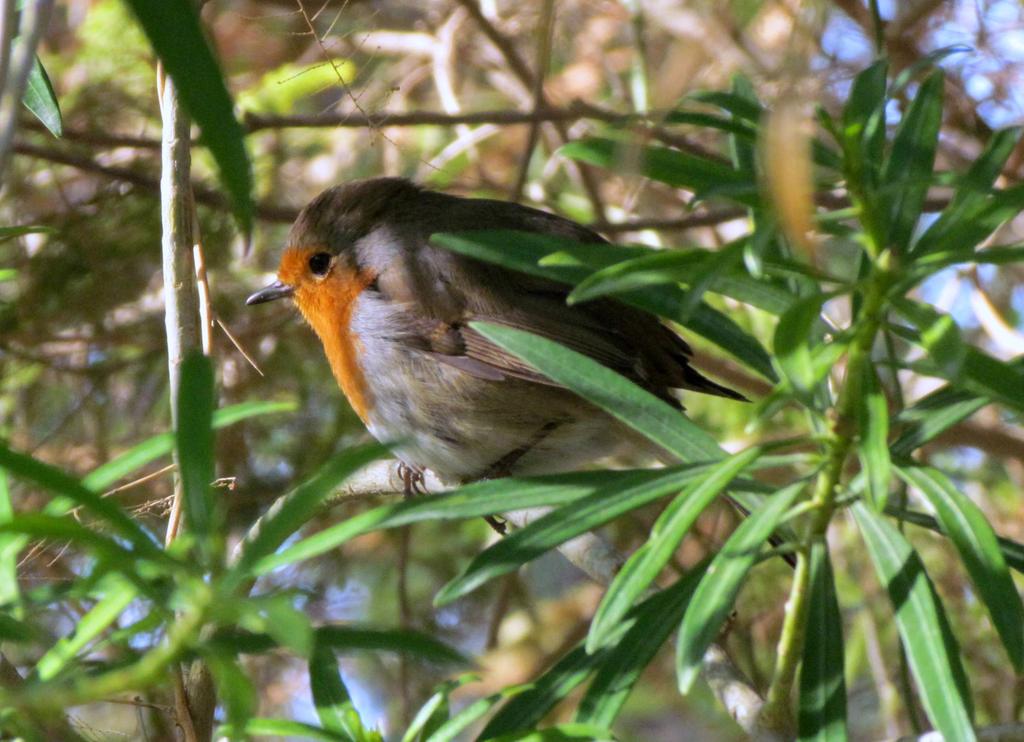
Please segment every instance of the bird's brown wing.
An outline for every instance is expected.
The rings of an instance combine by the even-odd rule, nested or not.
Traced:
[[[689,362],[693,352],[683,339],[653,316],[608,298],[569,307],[565,301],[571,286],[476,261],[429,245],[429,234],[420,234],[411,240],[405,261],[394,263],[378,283],[408,307],[407,341],[441,361],[483,378],[515,378],[548,385],[557,385],[532,367],[483,337],[469,325],[474,321],[485,321],[527,331],[554,341],[591,358],[626,377],[662,399],[679,405],[671,390],[688,389],[741,400],[743,396],[702,376]],[[599,235],[569,220],[512,203],[429,194],[439,203],[430,205],[432,218],[418,217],[434,225],[431,231],[464,231],[481,228],[518,230],[561,236],[592,243],[604,241]]]

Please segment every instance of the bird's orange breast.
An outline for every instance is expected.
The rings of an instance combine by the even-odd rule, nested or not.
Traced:
[[[365,424],[373,400],[358,358],[364,348],[356,333],[352,330],[351,321],[356,299],[375,278],[371,273],[336,266],[323,281],[299,286],[295,293],[296,304],[307,321],[319,336],[333,373],[353,409]]]

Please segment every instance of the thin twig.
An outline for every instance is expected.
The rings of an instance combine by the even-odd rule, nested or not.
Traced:
[[[16,38],[10,36],[1,40],[12,45],[9,60],[6,65],[6,74],[0,83],[0,184],[3,179],[9,159],[28,78],[35,63],[37,47],[47,25],[54,4],[53,0],[38,0],[24,4],[20,14],[20,20]],[[6,6],[4,12],[3,35],[8,35],[13,29]]]
[[[542,110],[545,106],[544,80],[549,67],[553,35],[555,10],[553,0],[544,0],[541,12],[541,19],[537,33],[537,72],[533,81],[533,111]],[[530,125],[526,146],[523,151],[516,183],[511,191],[510,200],[514,202],[521,201],[529,173],[529,168],[540,134],[540,121],[534,121]]]

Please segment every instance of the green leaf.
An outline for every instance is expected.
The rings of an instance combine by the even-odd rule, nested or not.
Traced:
[[[867,364],[864,369],[859,410],[861,434],[858,447],[859,456],[868,477],[868,488],[873,506],[879,511],[883,511],[888,498],[891,470],[890,450],[888,444],[889,411],[887,401],[873,367]]]
[[[586,643],[586,650],[591,653],[606,644],[613,630],[648,586],[652,583],[672,557],[695,520],[729,484],[734,478],[761,455],[762,449],[754,447],[724,459],[708,469],[705,475],[686,487],[664,510],[653,525],[649,539],[626,562],[613,579],[592,620]]]
[[[234,114],[232,101],[217,63],[205,39],[194,3],[189,0],[126,0],[172,80],[183,104],[201,130],[201,142],[208,147],[218,167],[221,180],[231,197],[235,212],[245,232],[250,232],[253,212],[252,195],[252,175],[244,140],[244,132]]]
[[[115,575],[107,575],[100,588],[102,596],[88,612],[79,619],[72,633],[58,640],[36,663],[35,674],[40,681],[50,680],[94,640],[119,618],[132,601],[139,595],[134,585]]]
[[[950,219],[924,234],[915,245],[914,255],[950,253],[958,253],[968,258],[972,255],[972,251],[1006,221],[1017,216],[1024,204],[1024,184],[1018,184],[1002,190],[995,191],[990,197],[980,201],[972,201],[964,206],[956,219]]]
[[[224,724],[217,728],[214,738],[219,739],[226,737],[230,739],[261,737],[276,737],[306,740],[317,742],[352,742],[349,737],[331,732],[309,724],[290,720],[266,718],[250,718],[241,725]]]
[[[757,125],[764,111],[759,102],[744,91],[737,90],[732,92],[716,91],[695,91],[687,95],[685,99],[707,104],[717,107],[731,114],[737,119]]]
[[[14,534],[0,533],[0,609],[11,610],[20,606],[21,598],[17,570],[18,556],[23,544],[23,540]],[[7,479],[6,471],[0,467],[0,528],[9,524],[15,516]]]
[[[909,484],[917,488],[930,503],[944,532],[954,544],[982,600],[986,606],[1011,661],[1019,673],[1024,665],[1024,606],[1003,557],[996,534],[980,509],[967,497],[939,470],[928,467],[899,467],[896,472]]]
[[[19,478],[32,483],[47,491],[60,496],[83,508],[92,515],[104,521],[145,555],[163,560],[166,556],[155,540],[124,512],[116,503],[104,499],[65,473],[27,455],[14,452],[0,442],[0,467]]]
[[[663,121],[667,124],[680,124],[720,130],[734,135],[743,140],[753,142],[756,138],[756,129],[748,123],[741,120],[716,114],[692,111],[676,110],[669,113]]]
[[[105,490],[124,477],[152,461],[170,453],[174,446],[174,433],[162,433],[134,446],[111,460],[99,466],[83,478],[82,483],[87,487],[96,491]],[[229,406],[215,411],[213,418],[213,429],[220,429],[252,417],[282,412],[294,411],[297,407],[296,402],[250,401]]]
[[[294,607],[292,596],[286,593],[279,593],[256,601],[262,620],[262,626],[280,645],[288,648],[300,657],[310,658],[315,646],[315,634],[308,615]]]
[[[607,169],[621,169],[624,162],[628,163],[631,156],[636,156],[640,170],[645,176],[671,186],[691,190],[700,197],[718,195],[748,206],[756,206],[761,202],[754,173],[736,170],[728,164],[670,148],[651,146],[633,146],[602,138],[589,138],[564,145],[556,154]]]
[[[251,567],[252,574],[256,575],[333,550],[354,537],[373,531],[398,527],[428,520],[458,519],[503,513],[527,508],[562,505],[579,500],[604,487],[620,486],[626,482],[634,482],[637,477],[657,478],[661,472],[649,470],[607,472],[583,472],[527,478],[510,478],[480,482],[464,486],[453,492],[416,498],[382,506],[350,518],[304,539],[275,554],[258,559]]]
[[[512,686],[471,703],[456,714],[427,738],[425,742],[450,742],[458,738],[463,731],[492,709],[495,705],[506,698],[512,697],[525,690],[525,686]]]
[[[570,742],[574,740],[586,740],[594,742],[614,742],[615,736],[606,728],[599,725],[575,723],[567,723],[543,729],[530,731],[516,732],[491,739],[494,742]]]
[[[830,297],[826,294],[819,293],[802,299],[793,304],[779,319],[774,336],[773,346],[779,368],[797,391],[809,393],[820,379],[815,370],[811,355],[811,344],[815,336],[813,331],[819,320],[823,303]]]
[[[698,584],[710,561],[706,560],[692,568],[672,586],[655,594],[630,616],[632,625],[626,634],[609,647],[599,660],[594,678],[577,709],[575,721],[610,727],[617,717],[639,677],[680,622]]]
[[[994,400],[1019,412],[1024,411],[1024,396],[1020,391],[1024,386],[1024,365],[1019,362],[1008,362],[997,359],[971,346],[968,346],[963,366],[960,370],[963,382],[968,389],[990,397]],[[953,377],[950,381],[961,381]]]
[[[960,336],[959,327],[950,315],[936,311],[930,305],[901,298],[893,300],[893,307],[902,315],[915,324],[920,332],[920,341],[945,377],[955,377],[959,375],[967,354],[967,348]]]
[[[48,234],[55,234],[57,230],[51,227],[38,225],[25,225],[23,226],[12,226],[0,227],[0,242],[29,234],[41,233]]]
[[[970,742],[976,738],[971,721],[970,691],[960,658],[958,648],[950,630],[940,601],[917,553],[899,532],[885,519],[861,503],[856,503],[852,509],[880,582],[888,592],[894,609],[897,626],[925,711],[937,730],[944,738]]]
[[[827,546],[823,540],[812,544],[809,557],[810,569],[809,605],[800,675],[800,690],[798,721],[800,742],[843,742],[847,739],[846,728],[846,692],[844,678],[844,649],[842,623]]]
[[[480,734],[477,740],[488,740],[499,735],[532,728],[542,720],[550,710],[584,682],[605,654],[588,655],[582,646],[577,646],[561,658],[540,677],[532,682],[521,692],[504,704],[493,716]]]
[[[988,397],[980,396],[968,391],[955,389],[950,386],[945,386],[923,398],[912,406],[901,411],[895,421],[907,424],[891,446],[891,453],[894,458],[906,458],[916,449],[922,446],[953,426],[967,418],[990,402]]]
[[[886,514],[920,527],[925,528],[937,533],[944,533],[939,523],[931,516],[923,513],[894,506],[890,504],[886,509]],[[1024,544],[1002,537],[997,537],[999,547],[1005,561],[1010,568],[1024,574]]]
[[[454,601],[494,578],[512,571],[574,537],[591,530],[628,512],[674,492],[707,472],[707,467],[680,466],[663,469],[657,479],[638,478],[636,484],[603,488],[588,497],[542,516],[522,529],[518,529],[476,556],[462,573],[445,585],[436,595],[434,601],[439,606]]]
[[[1016,411],[1024,411],[1024,397],[1019,393],[1024,386],[1024,363],[1020,359],[1001,361],[970,345],[964,345],[965,357],[957,375],[948,374],[939,364],[914,364],[906,366],[920,372],[948,379],[953,389],[966,390],[976,395],[986,397]],[[900,325],[894,325],[890,330],[895,334],[924,348],[924,342],[920,333]],[[893,304],[900,312],[904,309],[906,302],[894,299]]]
[[[514,231],[487,231],[460,233],[436,234],[431,237],[432,243],[454,252],[530,274],[572,285],[583,280],[593,272],[622,261],[654,252],[604,243],[583,244],[571,239]],[[722,313],[701,302],[691,314],[687,308],[687,293],[675,286],[664,286],[658,291],[635,291],[620,295],[619,299],[639,309],[676,321],[730,353],[745,365],[772,381],[777,380],[770,358],[759,342]]]
[[[39,224],[26,224],[25,226],[7,227],[0,227],[0,243],[6,242],[8,238],[11,239],[29,234],[56,234],[57,230],[52,227],[46,227]]]
[[[621,670],[621,679],[628,685],[628,669],[618,661],[621,657],[608,646],[589,656],[581,644],[566,654],[541,676],[504,705],[493,717],[477,739],[484,740],[502,734],[529,729],[536,726],[556,704],[565,698],[586,679],[589,674],[610,656],[618,657],[615,663],[608,666],[608,672],[614,674]],[[646,626],[656,626],[666,607],[674,604],[674,598],[690,592],[691,588],[685,586],[688,578],[684,577],[672,586],[648,598],[630,612],[626,619],[617,625],[613,639],[622,648],[630,648],[624,637],[631,632],[638,632],[633,636],[639,636]],[[700,575],[706,567],[706,562],[694,567],[693,574]],[[624,685],[608,682],[608,688],[624,689]],[[616,703],[615,698],[608,696],[608,704]]]
[[[967,45],[957,44],[940,48],[926,54],[918,56],[912,63],[903,68],[893,81],[891,93],[894,96],[905,88],[915,78],[925,71],[934,68],[939,62],[952,55],[963,53],[974,53],[974,49]]]
[[[429,661],[465,664],[466,658],[452,648],[428,635],[416,631],[400,629],[377,629],[346,624],[320,626],[314,630],[316,646],[329,648],[341,652],[364,651],[386,651],[414,655]],[[267,652],[281,645],[269,634],[226,629],[218,632],[209,643],[220,650],[239,653],[252,654]]]
[[[249,575],[254,565],[262,559],[269,557],[316,513],[325,499],[331,495],[345,479],[367,464],[383,455],[387,450],[381,445],[371,445],[348,450],[333,458],[312,477],[294,490],[276,501],[260,521],[259,525],[250,531],[242,545],[239,556],[234,567],[232,580],[239,580]]]
[[[218,538],[221,518],[212,486],[214,478],[214,438],[212,428],[212,415],[215,404],[213,370],[209,359],[197,351],[187,356],[182,364],[178,397],[176,441],[180,478],[183,494],[183,512],[190,532],[204,545],[211,543],[208,537]]]
[[[93,554],[125,569],[129,569],[136,559],[136,555],[115,540],[81,524],[71,516],[54,516],[44,513],[21,513],[13,516],[5,523],[0,526],[0,534],[17,534],[39,539],[52,539],[69,541],[79,545]],[[23,545],[25,540],[20,540],[16,543],[20,549]]]
[[[914,246],[914,252],[919,254],[931,252],[932,245],[959,223],[984,206],[1001,171],[1020,140],[1022,127],[1012,127],[995,132],[989,140],[985,148],[959,183],[953,198],[941,214],[920,237]],[[957,252],[961,254],[971,249],[974,245],[964,245]]]
[[[607,412],[685,462],[717,459],[725,454],[712,437],[667,403],[594,360],[545,338],[517,329],[490,323],[474,322],[471,326],[488,339],[522,359],[550,379],[568,388]]]
[[[37,56],[28,75],[26,88],[22,100],[24,104],[55,137],[61,137],[63,133],[61,112],[50,79]]]
[[[362,727],[343,681],[333,649],[317,645],[309,660],[309,675],[311,691],[316,712],[322,726],[329,731],[354,739],[357,739]],[[353,729],[350,723],[354,713],[359,726]]]
[[[746,130],[749,134],[738,131],[731,131],[728,141],[729,145],[730,159],[734,167],[740,170],[751,172],[756,172],[757,164],[756,142],[757,130],[757,124],[752,125],[745,123]],[[731,94],[746,101],[752,106],[759,109],[760,105],[753,85],[749,79],[741,74],[735,74],[731,82]],[[734,113],[730,113],[728,120],[733,126],[740,126],[742,120]]]
[[[930,185],[941,123],[944,89],[944,76],[941,69],[936,69],[925,80],[911,102],[896,131],[890,154],[882,172],[883,186],[889,203],[888,216],[889,230],[887,244],[899,250],[906,250],[919,217]]]
[[[37,639],[37,630],[27,623],[19,620],[0,610],[0,641],[21,642],[27,642]]]
[[[719,633],[732,608],[737,595],[749,571],[754,565],[764,544],[805,486],[804,482],[797,482],[783,489],[769,498],[743,521],[714,558],[688,606],[680,628],[677,645],[676,665],[680,693],[687,694],[698,676],[704,654]]]
[[[205,652],[203,657],[213,676],[216,685],[218,703],[224,708],[227,724],[234,729],[245,728],[247,722],[254,714],[258,705],[258,697],[254,685],[235,657],[223,652]]]
[[[888,65],[885,60],[879,60],[858,74],[854,80],[842,117],[842,142],[845,163],[852,181],[860,187],[870,189],[877,185],[882,162],[885,139],[885,111]]]
[[[618,294],[651,286],[669,283],[687,282],[700,273],[714,253],[702,248],[665,250],[643,254],[639,257],[612,264],[591,274],[579,283],[566,299],[569,304],[581,303],[612,294]]]
[[[441,683],[437,690],[420,708],[407,728],[400,742],[414,742],[418,739],[431,735],[449,719],[449,697],[453,691],[471,682],[479,681],[479,676],[472,673],[466,673],[456,678]]]

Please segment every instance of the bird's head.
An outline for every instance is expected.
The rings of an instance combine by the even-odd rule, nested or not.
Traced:
[[[291,297],[308,320],[316,326],[315,315],[322,311],[328,311],[340,301],[351,298],[373,281],[382,266],[372,265],[367,253],[359,246],[386,242],[372,239],[387,227],[387,223],[403,213],[403,207],[422,192],[419,187],[404,179],[392,178],[376,178],[337,186],[324,191],[303,209],[290,231],[287,246],[280,259],[276,281],[247,298],[247,304],[252,305]]]

